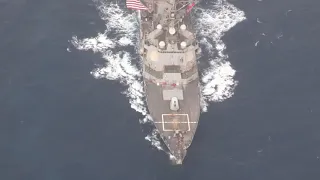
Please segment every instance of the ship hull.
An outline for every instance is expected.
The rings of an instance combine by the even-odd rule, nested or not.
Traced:
[[[142,59],[144,86],[148,110],[160,135],[170,152],[174,164],[182,164],[187,152],[188,148],[191,144],[197,129],[200,113],[200,98],[199,77],[196,58],[201,51],[197,42],[195,33],[191,22],[190,15],[187,10],[194,1],[192,0],[187,1],[181,0],[159,1],[144,0],[145,5],[149,9],[146,11],[138,11],[138,15],[140,23],[140,45],[139,52]]]
[[[146,98],[148,110],[161,137],[173,156],[174,156],[174,164],[181,164],[186,155],[187,149],[190,146],[196,131],[198,125],[200,114],[200,101],[199,80],[195,79],[182,88],[183,92],[184,99],[179,102],[180,109],[178,111],[174,111],[170,110],[169,106],[170,100],[163,100],[163,91],[166,87],[159,86],[152,82],[147,81],[149,80],[144,81],[145,85]],[[176,129],[184,131],[183,137],[183,141],[181,143],[179,137],[174,135],[175,133],[174,129]],[[169,118],[171,117],[175,117],[176,121]]]

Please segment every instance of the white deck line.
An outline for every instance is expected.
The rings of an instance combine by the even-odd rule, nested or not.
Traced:
[[[164,124],[168,124],[173,123],[171,124],[176,123],[187,123],[188,125],[188,130],[186,131],[190,131],[191,130],[190,123],[199,123],[197,122],[190,122],[189,117],[189,115],[187,114],[162,114],[162,120],[163,121],[159,122],[160,121],[156,122],[153,123],[159,123],[159,124],[161,123],[162,125],[163,131],[176,131],[172,129],[171,130],[169,129],[165,129]],[[187,116],[187,120],[189,121],[186,122],[168,122],[166,121],[165,123],[164,119],[164,116]]]
[[[177,123],[187,123],[194,124],[199,122],[174,122]],[[174,123],[172,122],[161,122],[157,121],[159,122],[152,122],[155,123],[159,124],[162,123]]]

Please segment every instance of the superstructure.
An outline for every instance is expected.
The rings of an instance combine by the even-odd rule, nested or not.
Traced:
[[[174,164],[182,164],[187,152],[187,148],[190,146],[196,131],[198,125],[200,113],[200,99],[199,76],[197,65],[197,54],[201,53],[196,39],[195,32],[191,22],[190,13],[191,9],[196,5],[197,1],[169,0],[127,0],[127,7],[133,9],[137,10],[140,21],[140,54],[142,59],[144,86],[146,94],[146,99],[149,112],[164,142],[174,157]]]

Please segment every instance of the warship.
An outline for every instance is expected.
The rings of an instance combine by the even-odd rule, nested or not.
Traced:
[[[127,8],[135,10],[137,14],[140,24],[140,42],[139,51],[142,61],[144,86],[148,110],[161,137],[172,155],[174,164],[182,164],[187,152],[187,149],[191,144],[197,128],[200,114],[200,97],[199,76],[197,64],[197,57],[201,52],[197,42],[194,28],[193,28],[190,14],[192,9],[198,2],[193,0],[127,0],[126,3]]]

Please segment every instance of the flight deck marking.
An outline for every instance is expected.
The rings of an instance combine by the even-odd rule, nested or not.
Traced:
[[[177,123],[187,123],[194,124],[199,122],[174,122]],[[172,122],[161,122],[157,121],[159,122],[152,122],[155,123],[159,123],[157,124],[164,123],[174,123]]]
[[[188,127],[187,131],[190,131],[191,130],[190,123],[198,123],[196,122],[190,122],[189,119],[189,115],[187,114],[162,114],[162,121],[160,122],[154,122],[157,123],[162,123],[163,132],[164,131],[171,131],[180,130],[178,129],[167,129],[165,128],[165,124],[172,124],[176,125],[177,124],[188,124]],[[174,122],[164,121],[164,116],[171,116],[169,117],[175,116],[182,117],[180,116],[185,116],[187,117],[187,121],[185,122],[186,121],[182,122]]]

